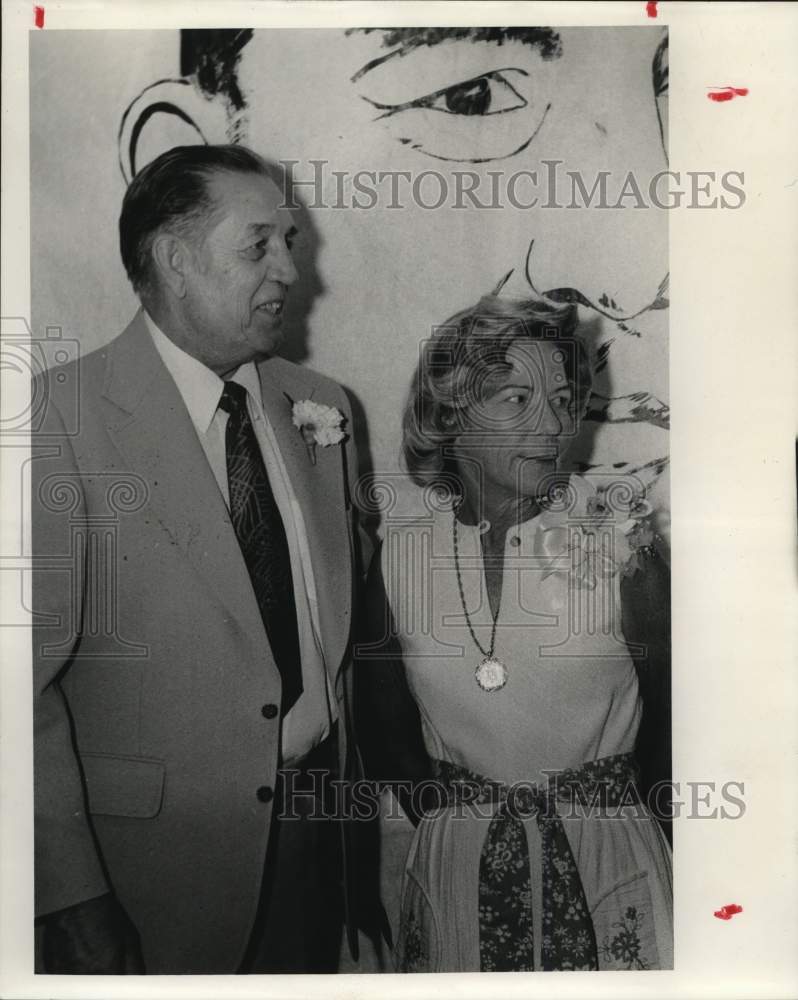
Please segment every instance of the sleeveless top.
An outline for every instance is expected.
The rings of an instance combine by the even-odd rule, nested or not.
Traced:
[[[587,761],[633,750],[641,715],[636,671],[621,630],[619,566],[613,557],[617,533],[590,534],[568,524],[563,515],[544,512],[508,531],[505,541],[502,592],[493,654],[507,667],[507,682],[502,689],[487,693],[476,683],[475,670],[484,657],[470,634],[459,591],[454,551],[451,509],[441,509],[424,519],[388,528],[382,554],[382,570],[409,685],[420,710],[426,750],[432,758],[448,761],[502,782],[545,781],[549,770],[577,767]],[[487,593],[478,527],[458,523],[458,562],[466,608],[477,639],[485,652],[489,649],[493,620]]]

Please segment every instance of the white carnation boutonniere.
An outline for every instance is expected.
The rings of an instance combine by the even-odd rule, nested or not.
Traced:
[[[292,421],[301,433],[306,445],[311,463],[316,464],[316,446],[327,447],[338,444],[344,440],[345,434],[342,428],[345,417],[337,408],[317,403],[309,399],[295,401],[285,395],[292,407]]]

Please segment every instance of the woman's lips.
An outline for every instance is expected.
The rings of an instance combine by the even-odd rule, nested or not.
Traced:
[[[552,451],[544,451],[533,453],[527,453],[517,456],[517,461],[521,463],[527,462],[548,463],[556,462],[558,458],[558,451],[550,450]]]

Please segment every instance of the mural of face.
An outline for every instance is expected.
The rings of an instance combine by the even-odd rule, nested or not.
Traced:
[[[608,172],[608,200],[613,206],[630,172],[645,191],[651,178],[666,168],[667,36],[659,26],[635,28],[446,28],[183,31],[181,42],[181,80],[148,88],[129,110],[122,131],[121,161],[130,165],[132,138],[157,102],[171,104],[208,141],[242,141],[273,161],[291,161],[295,197],[309,209],[295,252],[300,278],[293,299],[304,304],[296,314],[289,305],[286,324],[306,325],[305,336],[290,334],[297,353],[342,382],[358,397],[367,419],[372,466],[379,471],[398,468],[401,410],[420,345],[435,325],[494,287],[500,278],[513,271],[501,294],[522,298],[534,294],[580,303],[583,332],[595,356],[595,392],[587,417],[583,448],[572,451],[579,469],[611,475],[632,470],[651,485],[667,465],[667,213],[627,198],[616,208],[567,208],[574,195],[568,171],[578,172],[589,192],[601,171]],[[356,176],[362,179],[378,196],[358,195]],[[667,506],[664,487],[654,505]]]

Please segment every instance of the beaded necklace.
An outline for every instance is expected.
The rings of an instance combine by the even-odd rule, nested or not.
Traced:
[[[508,673],[507,669],[501,660],[494,656],[495,641],[498,619],[500,611],[501,594],[499,600],[499,604],[493,617],[490,644],[487,650],[483,648],[476,636],[466,604],[459,563],[457,523],[457,509],[453,513],[453,545],[455,560],[455,566],[460,600],[470,635],[475,644],[484,657],[475,670],[475,678],[478,685],[484,692],[491,693],[504,687],[508,678]]]

